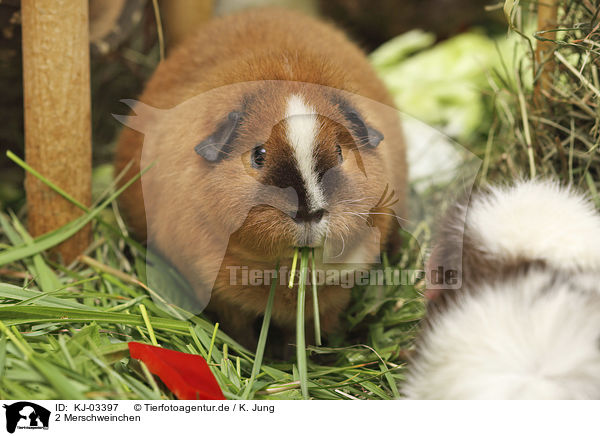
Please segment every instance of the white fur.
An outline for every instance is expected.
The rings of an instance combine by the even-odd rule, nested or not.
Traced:
[[[539,270],[493,285],[486,285],[471,294],[464,294],[444,312],[434,319],[432,327],[427,330],[422,340],[417,358],[413,363],[403,390],[409,399],[600,399],[600,274],[557,277],[551,270]]]
[[[502,188],[493,188],[490,193],[478,196],[470,206],[467,215],[467,231],[491,257],[503,260],[545,260],[548,265],[558,269],[574,271],[585,270],[600,270],[600,216],[589,201],[570,189],[551,182],[528,181],[518,183],[514,186]]]
[[[317,115],[315,109],[306,104],[300,95],[292,94],[287,101],[286,115],[286,133],[289,143],[293,149],[297,165],[305,185],[311,210],[317,210],[325,207],[325,200],[323,192],[318,182],[318,178],[315,169],[315,157],[314,153],[315,143],[320,127],[317,119]]]
[[[322,246],[326,236],[329,223],[328,219],[326,217],[317,222],[313,222],[303,223],[296,226],[296,243],[298,246],[317,247]]]

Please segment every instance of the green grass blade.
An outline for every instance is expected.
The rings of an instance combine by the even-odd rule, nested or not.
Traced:
[[[380,369],[389,385],[393,395],[395,399],[400,398],[400,394],[397,385],[397,383],[393,376],[387,367],[383,362],[380,362],[379,365]]]
[[[314,325],[315,343],[317,347],[322,345],[321,339],[320,316],[318,300],[318,291],[316,274],[315,257],[314,247],[311,251],[311,275],[312,293],[313,301],[314,321]]]
[[[98,206],[92,210],[87,214],[82,216],[60,228],[34,239],[34,243],[30,245],[26,244],[12,248],[0,253],[0,266],[18,260],[29,257],[46,250],[66,240],[76,233],[92,220],[125,190],[148,170],[148,168],[130,180]]]
[[[279,263],[278,261],[272,278],[269,295],[266,306],[260,333],[256,351],[255,359],[253,365],[250,378],[242,396],[242,399],[251,399],[250,395],[257,375],[261,367],[268,334],[274,299],[279,267]]]
[[[158,344],[154,331],[154,329],[150,321],[150,319],[148,313],[144,304],[140,304],[139,307],[141,313],[145,324],[149,334],[151,341],[151,342],[154,346],[158,346]]]
[[[6,299],[17,300],[22,302],[29,301],[35,301],[41,299],[43,300],[42,306],[46,306],[67,309],[91,310],[95,311],[99,309],[92,306],[89,306],[65,299],[50,296],[46,294],[35,291],[24,289],[20,287],[4,283],[0,283],[0,299]]]
[[[0,381],[4,376],[6,365],[6,351],[8,340],[8,338],[5,334],[4,336],[0,338]]]
[[[57,193],[81,209],[87,211],[87,207],[72,197],[66,192],[45,177],[28,164],[13,153],[13,152],[9,150],[6,152],[6,156],[26,171],[30,173],[49,187]]]
[[[48,267],[41,254],[37,254],[31,259],[23,259],[28,270],[34,279],[38,284],[41,290],[48,292],[54,290],[59,286],[59,282],[53,271]],[[4,214],[0,214],[0,224],[6,235],[9,239],[12,245],[31,245],[34,239],[30,236],[14,214],[10,213],[13,222],[12,226],[8,221]]]
[[[64,323],[83,322],[90,322],[94,321],[108,323],[121,324],[125,324],[133,326],[146,326],[142,315],[134,315],[101,311],[70,309],[65,309],[52,307],[36,306],[0,306],[0,320],[9,325],[25,324],[35,322],[60,322]],[[156,317],[152,319],[154,329],[188,333],[188,323],[183,321]]]
[[[83,393],[77,389],[71,381],[55,365],[39,356],[34,352],[29,344],[27,344],[18,331],[13,326],[13,331],[9,330],[5,324],[0,321],[0,329],[19,349],[25,355],[25,360],[31,364],[47,381],[56,391],[61,396],[58,398],[73,399],[84,399]]]
[[[303,248],[301,253],[300,274],[298,286],[297,307],[296,334],[297,360],[300,385],[303,398],[308,400],[309,396],[308,388],[307,363],[305,335],[305,302],[306,280],[308,265],[308,249]]]
[[[290,277],[288,286],[290,289],[293,288],[294,283],[294,279],[297,263],[298,256],[299,250],[298,248],[295,248],[294,257],[293,256],[292,266],[290,272]]]

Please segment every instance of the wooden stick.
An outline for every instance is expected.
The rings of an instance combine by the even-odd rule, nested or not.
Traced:
[[[554,60],[553,53],[555,49],[555,45],[553,42],[537,40],[535,57],[537,69],[541,66],[542,70],[535,87],[534,94],[534,100],[537,105],[541,104],[542,100],[543,91],[549,89],[552,84],[552,74],[556,66]],[[557,28],[557,22],[558,0],[540,0],[538,3],[537,30],[542,31]],[[556,34],[551,33],[549,39],[556,38]]]
[[[91,146],[89,44],[88,29],[88,0],[21,0],[22,25],[23,69],[25,117],[25,151],[27,163],[83,204],[89,206],[91,202]],[[77,207],[55,193],[28,172],[25,183],[28,206],[28,225],[31,235],[37,236],[55,229],[75,219],[82,213]],[[68,264],[88,246],[91,228],[87,227],[54,249]]]

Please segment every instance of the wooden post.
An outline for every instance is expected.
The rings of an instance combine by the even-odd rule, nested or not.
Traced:
[[[552,42],[541,41],[537,40],[535,58],[537,67],[542,66],[542,70],[535,87],[534,98],[536,104],[540,105],[542,101],[542,90],[548,89],[552,82],[552,74],[555,68],[555,65],[553,53],[556,45]],[[538,6],[537,25],[538,31],[542,31],[556,28],[557,22],[558,0],[538,0]],[[556,34],[551,33],[543,35],[549,39],[557,38]]]
[[[25,125],[25,154],[27,163],[86,206],[91,203],[91,146],[89,45],[88,28],[88,0],[21,0]],[[60,227],[81,215],[82,211],[52,191],[31,175],[27,173],[25,183],[28,207],[28,227],[32,236],[38,236]],[[90,238],[89,226],[54,249],[66,262],[70,262],[88,246]]]

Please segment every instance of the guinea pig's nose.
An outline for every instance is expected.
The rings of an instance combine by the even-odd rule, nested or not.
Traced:
[[[320,222],[326,213],[326,209],[320,209],[313,211],[309,211],[303,208],[302,208],[297,211],[297,215],[293,218],[295,222],[300,223],[310,223],[308,222],[316,223]]]

